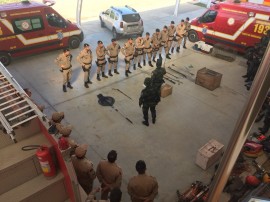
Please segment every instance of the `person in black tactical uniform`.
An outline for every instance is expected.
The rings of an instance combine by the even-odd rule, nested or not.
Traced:
[[[151,80],[153,87],[157,89],[160,93],[161,86],[164,82],[163,76],[167,73],[166,72],[165,68],[160,67],[162,66],[162,59],[158,59],[156,64],[156,68],[152,73]]]
[[[148,117],[148,115],[149,107],[151,112],[152,118],[152,123],[155,124],[156,120],[156,110],[155,108],[158,103],[160,100],[160,94],[158,90],[157,92],[157,89],[151,85],[151,78],[147,77],[144,81],[144,85],[147,86],[141,91],[141,95],[139,99],[139,104],[140,108],[142,105],[143,117],[144,115],[144,120],[142,123],[147,126],[149,126]]]

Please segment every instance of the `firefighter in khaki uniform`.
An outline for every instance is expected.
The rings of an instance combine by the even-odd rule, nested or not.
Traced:
[[[162,47],[163,47],[166,54],[166,58],[168,59],[172,59],[169,57],[168,40],[169,40],[168,30],[167,26],[164,26],[162,31],[161,32],[161,47],[159,51],[160,55],[162,51]]]
[[[101,184],[102,189],[101,192],[101,198],[102,200],[106,200],[108,199],[108,195],[113,189],[118,188],[120,189],[122,181],[122,170],[115,162],[117,158],[117,152],[114,150],[112,150],[108,153],[107,157],[107,161],[105,160],[100,161],[97,167],[96,171],[97,177],[99,181]]]
[[[142,68],[141,63],[140,65],[142,55],[143,55],[144,46],[144,42],[143,37],[138,37],[135,41],[135,55],[137,56],[136,59],[137,63],[139,68]]]
[[[75,152],[75,156],[74,154],[71,158],[77,177],[79,183],[87,194],[91,194],[90,193],[92,190],[93,186],[93,182],[96,177],[96,172],[95,174],[93,163],[85,157],[87,150],[88,145],[84,144],[77,147],[76,146]]]
[[[153,33],[151,40],[152,40],[153,56],[153,62],[156,62],[155,57],[156,59],[156,55],[160,48],[161,40],[161,36],[159,28],[158,30],[157,28],[155,33]],[[159,54],[159,58],[161,58],[161,54]]]
[[[70,148],[71,146],[71,150],[70,153],[73,154],[75,153],[75,149],[80,145],[71,138],[70,137],[72,130],[72,126],[69,125],[65,126],[64,126],[60,124],[59,124],[55,127],[58,129],[60,134],[62,134],[62,135],[67,141],[69,145]]]
[[[106,59],[105,56],[107,51],[104,46],[102,41],[98,41],[98,45],[96,49],[97,60],[96,63],[98,68],[97,69],[97,80],[100,81],[101,81],[100,76],[100,72],[102,72],[102,77],[107,78],[109,77],[105,75],[105,66],[107,62],[106,63]]]
[[[189,21],[189,17],[187,17],[184,23],[185,27],[185,31],[186,31],[184,35],[183,44],[183,48],[187,49],[186,48],[186,42],[190,28],[191,28],[191,25]]]
[[[175,36],[177,44],[177,49],[175,50],[179,53],[180,50],[180,46],[182,42],[184,35],[186,32],[185,27],[184,20],[182,19],[180,24],[177,25],[176,30],[176,36]]]
[[[144,39],[144,44],[143,59],[143,64],[145,67],[146,63],[146,55],[147,53],[148,61],[149,66],[153,67],[152,62],[151,64],[152,52],[151,42],[150,33],[148,32],[146,32],[146,35]]]
[[[58,56],[55,61],[56,63],[59,67],[60,72],[62,72],[63,78],[63,92],[67,92],[66,87],[66,85],[67,83],[67,87],[71,89],[73,88],[70,83],[71,75],[72,77],[72,68],[71,70],[72,64],[71,66],[72,55],[70,53],[69,49],[63,49],[63,53]]]
[[[155,178],[145,173],[146,169],[146,165],[144,161],[143,160],[139,160],[136,164],[136,169],[138,173],[138,175],[131,178],[129,181],[127,188],[132,202],[153,202],[158,193],[158,184]]]
[[[118,45],[116,39],[113,38],[111,41],[112,43],[108,46],[107,47],[107,55],[109,56],[108,60],[109,64],[108,63],[109,72],[109,76],[113,76],[111,72],[112,72],[112,65],[114,69],[114,71],[115,74],[119,74],[119,72],[117,70],[118,59],[118,55],[120,51],[121,47],[120,49],[119,43]]]
[[[124,47],[121,48],[121,52],[125,57],[125,61],[126,65],[125,72],[126,77],[128,77],[128,73],[131,73],[129,69],[130,67],[130,63],[133,62],[133,67],[135,71],[136,68],[136,64],[134,64],[134,44],[132,38],[130,38],[127,40],[129,41],[124,44]]]
[[[176,27],[173,25],[175,24],[174,21],[171,21],[171,23],[169,27],[168,28],[168,36],[169,34],[168,38],[169,36],[168,41],[168,50],[169,50],[171,49],[171,53],[175,52],[174,51],[174,47],[173,49],[172,45],[174,37],[176,31]],[[172,47],[172,49],[170,48]],[[170,56],[170,53],[169,54]]]
[[[89,74],[92,64],[92,52],[90,48],[89,44],[85,43],[84,46],[84,48],[77,57],[77,61],[81,64],[83,72],[84,72],[84,86],[87,88],[89,88],[88,83],[91,84],[93,84],[92,83],[89,78]]]

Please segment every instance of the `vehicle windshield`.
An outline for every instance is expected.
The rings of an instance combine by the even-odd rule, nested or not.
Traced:
[[[123,21],[128,22],[137,22],[141,19],[139,14],[129,14],[121,16],[123,17]]]

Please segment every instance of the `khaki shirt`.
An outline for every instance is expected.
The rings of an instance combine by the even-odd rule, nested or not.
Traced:
[[[62,53],[56,58],[55,63],[59,66],[60,70],[70,69],[72,65],[71,64],[72,55],[70,54],[67,56],[64,55],[66,54]]]
[[[106,56],[107,51],[104,46],[102,47],[97,46],[96,50],[97,62],[99,65],[105,65],[106,63],[105,54]]]
[[[134,45],[135,47],[134,43],[130,44],[131,43],[127,42],[123,45],[125,46],[121,49],[121,53],[126,57],[133,57],[134,53]]]
[[[154,47],[159,47],[161,42],[161,33],[157,34],[158,33],[153,33],[152,38],[152,43]]]
[[[168,29],[169,41],[172,41],[175,33],[176,31],[176,27],[175,26],[171,27],[173,26],[169,26]]]
[[[186,21],[184,22],[185,28],[185,30],[188,31],[191,29],[191,26],[190,22]]]
[[[179,24],[178,26],[177,24],[176,31],[176,35],[179,37],[183,37],[186,31],[185,29],[185,25],[183,25]]]
[[[83,49],[77,57],[77,60],[81,65],[86,67],[87,68],[91,67],[92,59],[92,52],[90,49],[89,51],[85,49]]]
[[[168,42],[169,34],[168,36],[168,31],[166,31],[162,30],[161,33],[161,44],[163,45]]]
[[[111,190],[114,188],[119,188],[121,187],[122,179],[122,169],[115,163],[111,163],[105,160],[103,160],[99,162],[99,163],[96,170],[97,177],[100,183],[107,184],[108,184]]]
[[[111,57],[112,58],[118,57],[119,51],[120,53],[120,48],[119,44],[113,45],[114,44],[109,44],[111,45],[107,46],[107,55]]]
[[[149,36],[148,40],[145,36],[144,41],[144,52],[148,53],[152,51],[151,44],[151,39]]]
[[[129,181],[127,189],[132,201],[133,202],[143,202],[147,199],[150,201],[148,202],[153,202],[158,193],[158,184],[155,178],[149,175],[145,174],[139,174],[139,175],[132,177]]]
[[[74,168],[77,176],[77,178],[80,184],[88,184],[92,182],[93,182],[96,177],[96,174],[94,170],[93,164],[90,160],[86,159],[88,158],[78,159],[74,154],[71,158],[73,165]]]
[[[143,49],[144,47],[144,42],[143,38],[139,37],[135,40],[135,48],[139,49]]]

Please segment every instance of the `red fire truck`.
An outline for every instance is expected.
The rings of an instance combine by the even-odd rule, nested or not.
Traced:
[[[20,3],[3,4],[0,8],[0,60],[6,67],[11,61],[11,57],[23,56],[55,49],[64,48],[62,47],[78,48],[84,37],[82,31],[76,25],[65,19],[52,8],[41,3],[25,1]]]
[[[239,3],[231,2],[221,2],[223,3],[216,4],[206,11],[202,16],[192,20],[191,25],[191,29],[189,33],[189,41],[194,42],[200,40],[212,45],[219,44],[227,45],[237,51],[243,53],[252,49],[256,43],[260,42],[261,37],[270,29],[270,7],[263,5],[256,4],[244,2]]]

